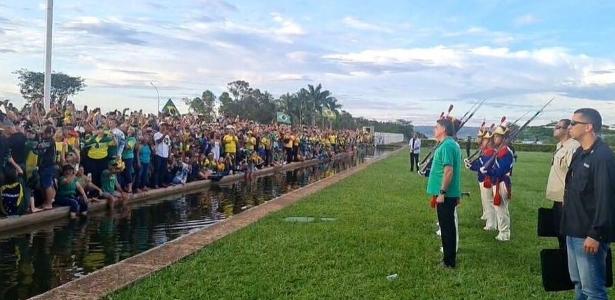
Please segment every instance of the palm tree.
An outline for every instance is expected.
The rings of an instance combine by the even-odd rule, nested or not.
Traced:
[[[308,98],[311,102],[313,108],[312,117],[312,126],[316,125],[316,112],[322,115],[322,110],[324,105],[333,98],[331,95],[330,91],[326,90],[322,90],[322,85],[318,84],[315,88],[313,85],[308,85],[307,94]]]
[[[340,111],[338,110],[342,108],[342,105],[337,102],[337,98],[333,97],[330,97],[326,100],[325,105],[326,107],[333,112],[339,117]]]

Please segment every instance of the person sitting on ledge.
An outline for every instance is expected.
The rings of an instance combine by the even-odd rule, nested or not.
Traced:
[[[70,210],[70,215],[71,219],[75,219],[78,213],[83,216],[87,215],[88,207],[88,198],[83,188],[79,183],[75,175],[75,170],[73,166],[69,165],[64,165],[62,168],[62,177],[59,178],[58,183],[58,190],[54,206],[68,206]],[[78,190],[80,197],[76,195]]]
[[[4,184],[0,186],[0,195],[1,199],[0,206],[0,215],[5,216],[18,216],[27,212],[28,202],[24,195],[24,186],[19,182],[17,172],[13,169],[8,169],[4,175]]]
[[[119,201],[123,202],[127,197],[126,193],[122,189],[117,179],[117,176],[121,171],[120,167],[117,160],[110,160],[108,164],[108,168],[103,171],[101,177],[101,187],[103,192],[102,197],[107,199],[107,203],[109,208],[113,208],[115,203]]]

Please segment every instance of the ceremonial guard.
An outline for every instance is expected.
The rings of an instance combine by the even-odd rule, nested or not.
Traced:
[[[488,177],[492,184],[493,196],[493,208],[495,209],[497,224],[497,228],[499,232],[495,239],[499,241],[510,241],[510,217],[508,207],[511,196],[511,174],[514,163],[514,154],[508,145],[507,139],[509,132],[508,124],[505,119],[494,131],[493,135],[494,155],[479,169],[482,174]]]
[[[486,221],[486,225],[483,229],[487,231],[497,230],[496,213],[493,203],[493,192],[491,178],[482,173],[480,170],[495,154],[491,140],[492,134],[489,129],[493,129],[494,125],[490,128],[485,127],[483,122],[477,136],[479,147],[480,156],[474,160],[470,157],[464,160],[466,168],[478,173],[477,174],[478,183],[481,197],[482,213],[481,219]]]

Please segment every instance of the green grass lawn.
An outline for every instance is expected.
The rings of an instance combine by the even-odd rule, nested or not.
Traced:
[[[426,179],[409,172],[408,154],[404,152],[373,165],[369,168],[290,207],[267,217],[255,224],[223,239],[192,256],[109,298],[118,299],[343,299],[572,299],[572,292],[547,293],[542,290],[539,260],[540,248],[557,248],[555,239],[537,238],[536,233],[537,208],[551,204],[543,199],[551,157],[549,153],[520,153],[513,180],[513,200],[510,206],[512,223],[512,242],[502,243],[494,239],[496,233],[484,232],[478,188],[474,174],[464,170],[463,187],[472,194],[459,206],[460,228],[460,245],[457,270],[440,269],[440,239],[434,234],[436,214],[429,206],[425,191]],[[337,218],[332,222],[288,223],[285,218],[295,216],[326,217]],[[386,275],[398,273],[398,280],[388,281]]]

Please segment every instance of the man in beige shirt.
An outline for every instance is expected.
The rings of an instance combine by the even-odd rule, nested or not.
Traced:
[[[571,138],[568,131],[570,124],[570,120],[566,119],[562,119],[555,126],[553,135],[558,141],[554,154],[546,188],[546,198],[553,201],[554,226],[559,236],[559,231],[562,212],[565,184],[565,179],[574,153],[580,145],[577,141]],[[558,236],[560,249],[566,249],[565,237]]]

